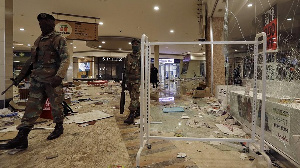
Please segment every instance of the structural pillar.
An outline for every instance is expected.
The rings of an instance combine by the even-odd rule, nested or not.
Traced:
[[[158,70],[159,68],[159,45],[155,45],[154,48],[154,65]]]
[[[0,0],[0,91],[2,92],[13,82],[9,79],[13,77],[13,48],[12,50],[13,44],[13,1],[11,0]],[[11,87],[4,95],[0,95],[0,109],[1,109],[8,106],[9,102],[9,101],[13,99],[13,90]]]
[[[65,79],[65,81],[69,82],[73,82],[73,40],[67,40],[68,51],[70,58],[70,64],[68,69],[67,72]]]
[[[216,89],[217,85],[224,85],[225,83],[225,57],[223,51],[223,49],[224,45],[216,44],[214,45],[208,45],[206,48],[206,80],[207,86],[211,87],[211,92],[214,96]],[[207,26],[210,30],[206,32],[206,37],[207,41],[223,41],[223,34],[224,18],[219,17],[210,18],[210,21],[207,22]]]

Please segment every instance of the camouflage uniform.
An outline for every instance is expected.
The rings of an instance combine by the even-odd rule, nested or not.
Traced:
[[[125,69],[126,79],[126,83],[130,96],[131,99],[130,104],[128,108],[131,111],[135,111],[139,110],[140,106],[139,98],[140,94],[139,88],[140,88],[141,68],[141,56],[140,52],[138,52],[135,54],[131,53],[127,55],[127,56],[125,59]]]
[[[18,127],[18,129],[23,128],[32,128],[34,123],[39,117],[41,113],[47,98],[49,99],[51,106],[54,123],[63,123],[63,109],[62,105],[63,97],[63,89],[62,84],[54,88],[51,85],[51,80],[54,76],[58,76],[63,79],[66,75],[69,64],[69,55],[67,50],[67,46],[66,39],[59,34],[53,31],[53,32],[45,36],[38,37],[33,46],[31,50],[31,62],[33,66],[31,77],[31,85],[29,89],[29,95],[24,115],[22,119],[22,123]]]

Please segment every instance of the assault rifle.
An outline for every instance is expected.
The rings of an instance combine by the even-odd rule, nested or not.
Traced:
[[[125,96],[126,84],[125,86],[126,81],[125,72],[123,72],[122,75],[122,82],[121,86],[122,88],[120,102],[120,114],[123,114],[124,112],[125,100]]]
[[[4,90],[1,94],[2,95],[8,91],[6,90],[9,90],[13,85],[18,86],[21,81],[31,74],[31,70],[33,69],[33,66],[31,62],[31,59],[28,59],[25,64],[20,73],[14,80],[14,78],[10,78],[13,82],[9,87]]]

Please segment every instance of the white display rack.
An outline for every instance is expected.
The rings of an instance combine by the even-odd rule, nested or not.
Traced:
[[[264,32],[256,35],[255,41],[210,41],[188,42],[149,42],[147,37],[144,33],[141,38],[141,76],[140,113],[140,147],[137,153],[136,162],[136,167],[139,168],[140,166],[140,155],[146,144],[148,149],[151,149],[151,145],[149,142],[150,139],[175,140],[190,141],[214,141],[237,142],[246,142],[248,146],[252,142],[254,146],[256,134],[257,108],[256,104],[257,100],[257,65],[258,55],[263,55],[262,85],[262,99],[261,120],[260,143],[259,151],[266,159],[268,163],[268,167],[271,168],[271,161],[268,155],[264,152],[265,116],[265,110],[266,88],[266,35]],[[151,46],[158,45],[192,45],[194,44],[209,44],[213,45],[226,44],[239,44],[254,45],[254,75],[253,96],[252,121],[251,125],[252,127],[251,138],[247,139],[233,138],[207,138],[185,137],[174,137],[154,136],[150,136],[149,129],[150,131],[150,123],[149,119],[150,115],[150,80]],[[259,54],[258,49],[258,45],[263,45],[263,49]],[[258,40],[262,37],[262,40]]]

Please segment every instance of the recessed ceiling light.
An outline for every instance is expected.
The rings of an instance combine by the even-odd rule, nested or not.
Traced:
[[[119,50],[122,50],[120,47]]]
[[[31,46],[29,43],[27,46]]]
[[[21,62],[19,61],[12,61],[15,62]]]
[[[13,46],[12,48],[14,48]]]
[[[24,28],[20,28],[20,31],[24,31],[25,29]]]
[[[98,47],[101,48],[103,46],[99,45]]]
[[[170,33],[174,33],[174,29],[173,31],[171,28]]]
[[[102,41],[102,44],[105,44],[105,41]]]
[[[72,45],[74,43],[69,43]]]
[[[130,45],[131,45],[131,42],[127,43]]]
[[[246,6],[251,7],[254,5],[251,3]]]
[[[154,10],[157,10],[155,11],[159,10],[159,7],[158,6],[154,6]]]
[[[293,19],[291,18],[287,18],[288,21],[291,21]]]
[[[103,25],[103,22],[99,22],[99,25]]]
[[[76,46],[73,47],[76,48]]]
[[[199,44],[200,47],[202,44]]]
[[[237,51],[239,50],[234,50]]]

